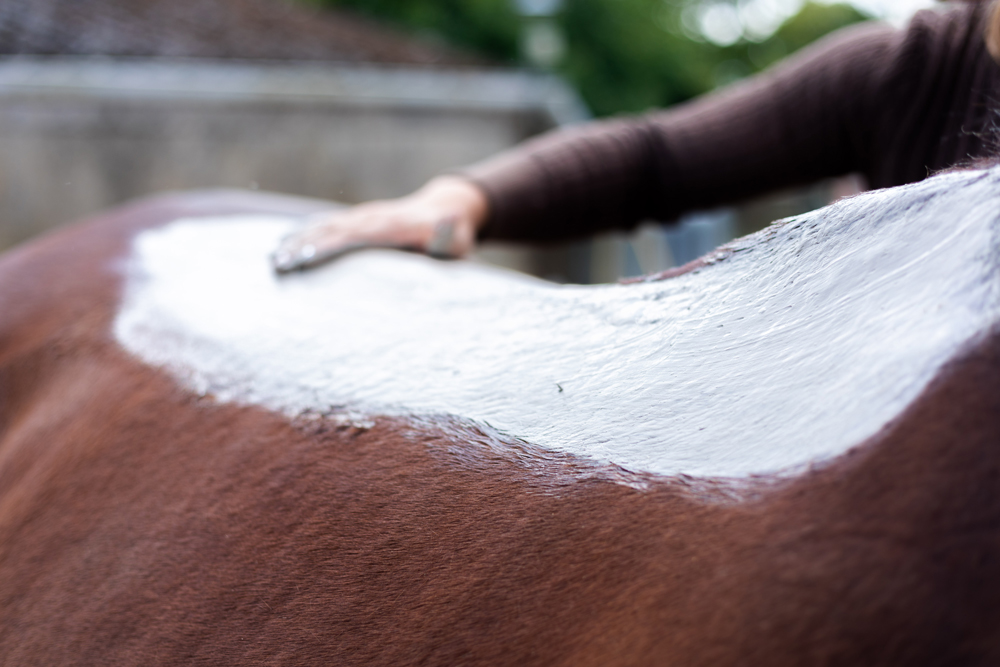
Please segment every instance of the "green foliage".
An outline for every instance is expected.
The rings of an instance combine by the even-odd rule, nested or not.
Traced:
[[[714,49],[670,31],[670,16],[666,11],[662,0],[569,0],[559,18],[567,40],[566,55],[558,69],[580,92],[597,116],[625,112],[637,112],[678,102],[704,92]]]
[[[789,46],[790,51],[796,50],[816,40],[832,31],[869,18],[851,6],[843,4],[825,5],[810,2],[803,7],[801,11],[783,24],[776,34],[776,38],[784,40]]]
[[[518,62],[519,50],[520,19],[515,10],[512,0],[305,0],[313,5],[346,8],[415,32],[424,36],[438,39],[510,64]]]
[[[564,7],[555,19],[565,37],[567,52],[555,69],[575,86],[596,116],[644,111],[677,103],[759,70],[829,32],[867,18],[849,5],[807,4],[768,39],[760,43],[742,40],[728,47],[713,46],[681,26],[683,10],[699,0],[564,0]],[[516,14],[513,0],[304,0],[319,5],[349,9],[476,52],[506,64],[525,64],[520,55],[520,37],[524,19]]]
[[[759,44],[744,44],[736,48],[735,56],[743,59],[752,66],[754,72],[769,66],[778,60],[833,31],[869,18],[851,6],[843,4],[826,5],[810,2],[803,6],[802,10],[783,24],[773,36]]]

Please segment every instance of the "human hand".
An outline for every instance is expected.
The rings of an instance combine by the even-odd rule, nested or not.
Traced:
[[[330,211],[314,214],[306,227],[284,239],[272,257],[273,266],[278,273],[307,269],[356,249],[366,247],[391,247],[411,249],[442,257],[459,257],[468,254],[473,248],[477,231],[486,219],[488,199],[479,187],[461,177],[443,176],[434,179],[412,194],[398,199],[368,202],[340,211]]]

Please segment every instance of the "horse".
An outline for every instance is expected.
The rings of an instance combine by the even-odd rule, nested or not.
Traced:
[[[613,286],[556,285],[467,261],[441,261],[388,249],[357,252],[308,273],[277,276],[267,255],[283,236],[328,203],[257,192],[214,191],[167,194],[124,205],[16,248],[0,259],[0,663],[12,665],[401,665],[990,665],[1000,655],[1000,167],[942,174],[913,185],[858,195],[734,241],[671,274]]]

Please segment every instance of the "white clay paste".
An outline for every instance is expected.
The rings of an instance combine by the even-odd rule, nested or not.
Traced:
[[[1000,170],[947,174],[912,186],[866,194],[785,222],[730,244],[730,256],[680,278],[634,285],[560,286],[469,262],[443,262],[412,254],[382,250],[358,252],[311,272],[280,277],[272,273],[267,256],[299,221],[270,215],[183,219],[137,235],[127,267],[127,285],[114,329],[118,342],[142,360],[167,369],[190,389],[227,401],[259,405],[290,415],[333,407],[368,415],[448,414],[481,422],[537,445],[657,474],[726,477],[792,472],[836,456],[874,434],[917,397],[946,361],[998,321],[1000,310]]]

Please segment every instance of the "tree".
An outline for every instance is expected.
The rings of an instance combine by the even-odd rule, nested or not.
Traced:
[[[769,36],[741,28],[739,16],[753,0],[736,5],[722,0],[565,0],[561,11],[552,18],[565,39],[565,55],[553,69],[575,86],[596,116],[642,111],[677,103],[759,70],[833,30],[869,18],[848,5],[808,3]],[[304,0],[318,5],[352,10],[428,37],[471,50],[505,64],[526,65],[519,46],[525,19],[518,14],[513,0]],[[700,15],[703,22],[713,16],[730,16],[732,40],[728,44],[714,43],[698,23]]]

